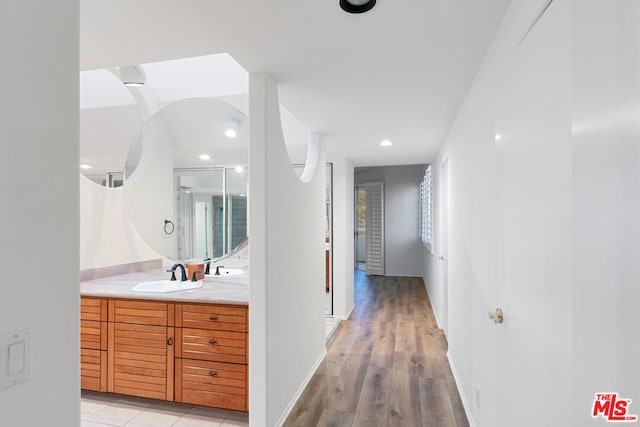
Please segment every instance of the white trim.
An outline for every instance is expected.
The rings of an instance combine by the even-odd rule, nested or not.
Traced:
[[[278,420],[275,424],[275,426],[281,427],[284,423],[288,417],[305,389],[321,364],[327,354],[326,348],[324,348],[319,358],[314,364],[303,381]]]
[[[463,405],[470,427],[476,427],[475,421],[473,418],[470,406],[467,399],[459,377],[453,361],[450,354],[450,351],[447,351],[447,358],[456,384],[458,389],[458,392],[462,401]]]
[[[336,321],[333,325],[331,330],[325,337],[325,345],[333,336],[336,332],[343,320],[338,316],[329,316],[331,317],[335,319],[336,319]],[[325,326],[326,328],[326,323]]]
[[[435,310],[432,309],[433,314],[437,324],[438,328],[442,330],[445,337],[445,338],[449,338],[447,336],[447,331],[442,328],[441,325],[442,325]],[[423,275],[423,281],[425,285],[425,290],[427,294],[430,301],[432,301],[432,298],[430,294],[429,295],[429,290],[426,284],[427,282]]]
[[[446,338],[447,338],[446,331],[443,330],[441,326],[441,322],[440,322],[437,314],[435,310],[432,310],[434,317],[436,321],[438,328],[442,330],[445,337]],[[428,295],[428,291],[427,289],[427,293]]]
[[[334,317],[338,317],[344,321],[344,320],[348,320],[353,312],[355,308],[355,305],[352,305],[351,309],[349,311],[346,316],[336,316]]]

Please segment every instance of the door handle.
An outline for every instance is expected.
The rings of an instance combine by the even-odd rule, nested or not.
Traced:
[[[493,319],[495,324],[499,324],[503,323],[504,319],[503,313],[501,309],[502,308],[497,308],[495,312],[489,312],[488,315],[489,319]]]

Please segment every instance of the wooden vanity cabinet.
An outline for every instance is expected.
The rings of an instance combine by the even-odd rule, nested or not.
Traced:
[[[81,297],[81,387],[85,389],[244,411],[248,411],[248,306],[198,303],[179,303],[160,301]]]
[[[176,304],[176,329],[175,400],[179,402],[245,411],[248,411],[248,307],[239,306],[204,304]]]
[[[81,383],[81,388],[96,391],[107,391],[107,319],[107,300],[101,298],[81,297],[80,312],[80,326],[81,330],[80,341]]]
[[[123,394],[165,400],[174,400],[174,304],[161,301],[150,301],[111,299],[108,303],[108,391]]]

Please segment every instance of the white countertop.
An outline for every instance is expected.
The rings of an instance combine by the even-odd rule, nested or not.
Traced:
[[[81,296],[155,300],[182,302],[215,303],[222,304],[248,305],[249,298],[248,273],[240,276],[218,278],[211,275],[205,276],[203,288],[174,292],[161,293],[139,292],[130,291],[134,286],[141,282],[160,280],[168,280],[171,274],[162,269],[157,269],[140,272],[119,275],[80,282],[80,292]]]

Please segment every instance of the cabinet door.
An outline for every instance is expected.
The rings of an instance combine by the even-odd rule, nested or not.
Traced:
[[[81,344],[81,348],[86,349],[103,350],[107,350],[107,322],[103,322],[90,320],[80,320],[81,334],[80,340]]]
[[[81,367],[81,389],[106,392],[107,390],[107,352],[93,349],[82,348],[80,351]]]
[[[109,322],[109,347],[108,391],[123,394],[166,400],[173,400],[174,386],[174,364],[173,327]]]

